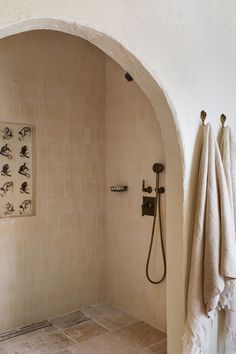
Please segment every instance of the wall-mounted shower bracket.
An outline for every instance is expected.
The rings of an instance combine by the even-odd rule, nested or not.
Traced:
[[[158,187],[158,194],[164,194],[165,192],[165,188],[164,187],[160,187],[159,189]],[[156,189],[155,190],[156,192]]]
[[[142,191],[148,193],[152,193],[152,187],[150,186],[145,187],[145,180],[143,180],[142,183]]]

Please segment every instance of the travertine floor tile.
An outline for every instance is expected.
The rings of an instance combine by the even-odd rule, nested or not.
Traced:
[[[56,327],[61,329],[65,329],[70,327],[84,322],[89,320],[89,319],[84,313],[80,311],[77,311],[72,313],[60,316],[57,317],[50,320]]]
[[[122,335],[138,344],[143,347],[147,347],[160,341],[166,338],[166,334],[141,321],[140,321],[122,329],[119,331]]]
[[[106,328],[110,330],[115,330],[129,325],[134,323],[138,321],[137,319],[124,312],[123,311],[112,306],[107,304],[104,305],[92,306],[87,307],[82,310],[86,315],[94,319],[99,323]]]
[[[86,322],[68,329],[65,332],[66,335],[70,337],[74,340],[78,342],[82,342],[87,341],[92,338],[108,333],[108,330],[93,321],[88,321]]]
[[[32,333],[38,330],[43,329],[46,331],[50,331],[49,328],[52,327],[53,327],[51,322],[46,320],[38,322],[32,324],[26,325],[13,330],[8,331],[0,334],[0,342],[13,338],[24,335],[25,334]]]
[[[47,327],[43,329],[46,333],[48,333],[52,332],[57,331],[57,328],[56,327],[52,325],[52,326]]]
[[[116,333],[109,333],[111,334],[104,335],[78,345],[78,347],[74,346],[71,350],[73,354],[148,354],[148,352],[137,344],[136,344],[128,339],[123,337]]]
[[[0,354],[99,354],[166,354],[166,335],[162,332],[141,321],[139,321],[126,313],[109,305],[101,305],[97,306],[90,306],[79,311],[58,317],[53,319],[54,326],[42,329],[1,342],[0,343]],[[109,334],[109,327],[113,331]]]
[[[42,331],[38,332],[31,335],[23,336],[18,337],[13,340],[6,341],[1,343],[0,348],[0,354],[31,354],[35,353],[40,354],[44,354],[53,353],[70,346],[74,344],[72,340],[68,338],[62,333],[58,332],[46,333]]]
[[[158,354],[167,354],[167,342],[168,341],[164,340],[160,342],[148,348],[148,349],[151,353]]]
[[[68,349],[67,349],[54,353],[57,354],[72,354],[72,352]]]
[[[44,330],[40,330],[33,332],[23,335],[4,341],[0,342],[0,353],[8,354],[15,353],[19,354],[21,349],[25,347],[25,352],[26,354],[30,353],[31,348],[33,344],[31,344],[34,339],[39,337],[40,335],[45,334]]]
[[[87,316],[91,318],[96,319],[100,316],[101,318],[101,312],[96,308],[99,306],[94,306],[90,305],[92,306],[87,306],[82,308],[81,311]]]

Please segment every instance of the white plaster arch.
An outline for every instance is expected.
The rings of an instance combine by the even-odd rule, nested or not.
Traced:
[[[121,39],[112,38],[108,31],[105,33],[97,30],[88,24],[86,26],[80,21],[72,22],[62,15],[59,20],[53,17],[35,17],[33,13],[28,12],[27,19],[8,20],[5,17],[4,23],[0,21],[0,38],[31,30],[42,29],[55,30],[78,36],[89,41],[111,57],[126,70],[129,71],[152,104],[156,113],[161,129],[165,148],[167,163],[166,185],[167,193],[167,213],[166,217],[167,221],[166,229],[167,235],[167,263],[168,267],[167,288],[167,316],[168,350],[168,354],[182,354],[182,339],[185,311],[185,287],[184,254],[185,249],[184,242],[184,177],[185,169],[182,136],[177,115],[174,106],[168,96],[168,94],[157,79],[151,73],[145,65],[127,49],[123,46]]]

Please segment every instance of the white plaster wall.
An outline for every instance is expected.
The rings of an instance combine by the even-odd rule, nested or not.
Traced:
[[[167,291],[167,324],[169,339],[168,354],[181,354],[181,336],[184,320],[184,290],[187,243],[191,229],[191,205],[190,201],[195,191],[195,171],[199,145],[196,146],[196,139],[199,129],[199,111],[203,108],[207,111],[216,130],[219,126],[218,119],[223,110],[228,115],[230,124],[236,134],[236,105],[235,101],[236,75],[235,61],[236,57],[236,25],[235,21],[236,3],[232,0],[225,1],[217,0],[177,0],[125,0],[66,0],[28,0],[14,1],[0,0],[0,35],[5,37],[6,34],[34,27],[52,27],[75,33],[88,38],[133,72],[137,82],[141,84],[157,111],[155,103],[163,99],[155,84],[141,68],[136,60],[125,51],[124,47],[137,58],[165,91],[179,130],[177,134],[173,127],[169,112],[159,109],[159,118],[164,139],[168,162],[167,186],[169,184],[169,194],[167,198],[167,232],[167,244],[169,273]],[[178,154],[180,148],[177,144],[179,136],[182,136],[183,172],[181,180],[181,160]],[[86,26],[106,35],[121,44],[122,47],[92,31],[87,31]]]

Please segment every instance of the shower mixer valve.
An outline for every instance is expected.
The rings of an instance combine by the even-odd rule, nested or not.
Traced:
[[[143,197],[142,212],[142,216],[154,216],[155,212],[156,205],[156,201],[155,197],[149,197],[145,196]]]

